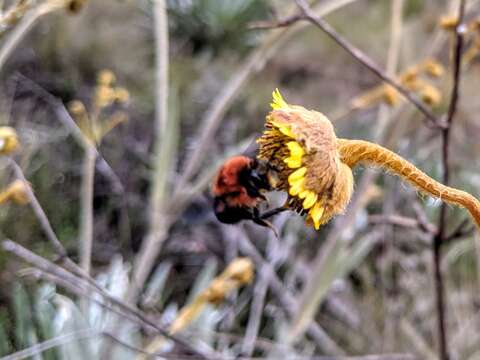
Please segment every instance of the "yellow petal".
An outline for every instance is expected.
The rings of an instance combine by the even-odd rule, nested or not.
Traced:
[[[307,169],[306,167],[302,167],[292,172],[288,177],[288,181],[290,184],[296,180],[303,178],[306,173]]]
[[[297,178],[299,179],[295,179],[289,182],[290,185],[293,186],[297,186],[299,184],[303,184],[305,180],[304,178]]]
[[[309,212],[309,214],[313,220],[315,229],[318,230],[320,226],[320,221],[322,217],[324,212],[324,207],[319,203],[321,202],[317,202]]]
[[[273,90],[272,96],[273,100],[271,104],[272,109],[276,110],[281,109],[285,109],[289,107],[289,106],[283,98],[277,87],[274,92]]]
[[[279,131],[283,134],[289,137],[294,137],[293,133],[292,133],[290,128],[287,126],[281,126],[280,128],[279,126]]]
[[[291,156],[298,157],[300,157],[304,155],[304,151],[302,147],[295,141],[291,141],[287,143],[288,150],[289,148],[291,155]]]
[[[296,196],[297,195],[304,190],[303,185],[303,178],[302,180],[297,182],[293,185],[291,186],[289,190],[289,194],[292,196]]]
[[[297,196],[301,199],[305,199],[311,192],[310,190],[305,190],[303,191]]]
[[[284,161],[287,165],[289,168],[293,168],[293,169],[301,167],[302,164],[301,159],[297,158],[294,158],[291,157],[284,159]]]
[[[308,209],[310,208],[316,203],[318,196],[317,194],[311,191],[309,193],[304,200],[302,205],[304,209]]]
[[[289,125],[283,124],[279,122],[274,120],[270,120],[270,123],[274,126],[283,134],[289,137],[294,138],[294,137],[293,133],[292,133]]]

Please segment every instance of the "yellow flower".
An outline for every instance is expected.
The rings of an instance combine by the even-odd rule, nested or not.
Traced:
[[[266,164],[269,169],[268,178],[273,189],[286,192],[288,196],[285,205],[306,217],[306,223],[313,225],[317,229],[336,215],[344,212],[351,198],[353,190],[353,179],[352,168],[360,163],[385,169],[397,175],[420,191],[440,199],[445,202],[463,207],[468,210],[480,229],[480,201],[467,192],[446,186],[430,178],[423,172],[397,154],[377,144],[361,140],[337,139],[331,122],[323,114],[303,107],[289,104],[283,99],[279,91],[273,93],[272,111],[266,117],[265,131],[257,141],[259,145],[258,160]],[[404,80],[417,91],[423,92],[424,100],[433,103],[439,102],[439,93],[435,92],[435,88],[416,76],[415,72],[411,72]]]
[[[19,146],[19,142],[18,137],[16,132],[13,128],[9,127],[0,127],[0,155],[7,155],[11,153],[16,150]]]
[[[317,229],[335,215],[343,212],[348,204],[353,188],[353,176],[346,174],[347,182],[339,178],[345,174],[339,171],[340,165],[339,155],[336,149],[336,137],[330,121],[321,113],[308,110],[302,107],[288,104],[277,89],[273,92],[272,111],[267,115],[266,128],[263,134],[257,141],[260,146],[258,158],[270,164],[275,174],[276,182],[272,185],[275,189],[284,191],[288,193],[287,205],[302,215],[306,215],[307,223],[311,224]],[[331,197],[338,192],[342,192],[346,194],[340,202]]]

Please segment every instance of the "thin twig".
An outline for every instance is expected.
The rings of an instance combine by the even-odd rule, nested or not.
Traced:
[[[263,268],[257,269],[257,278],[253,292],[253,296],[249,317],[248,323],[246,327],[245,334],[242,345],[242,352],[244,356],[250,357],[255,349],[255,345],[259,330],[267,291],[268,289],[268,281],[267,270]]]
[[[63,8],[65,4],[61,1],[48,1],[41,4],[37,7],[33,9],[31,13],[27,13],[23,19],[20,22],[14,29],[4,44],[0,49],[0,73],[8,58],[12,52],[36,22],[39,19],[43,16],[47,14],[57,10]]]
[[[10,163],[12,167],[17,178],[25,183],[25,187],[27,190],[27,194],[29,199],[29,203],[39,222],[47,238],[54,248],[57,255],[62,260],[67,257],[67,252],[63,245],[57,237],[44,211],[35,195],[32,190],[22,170],[18,164],[12,159],[10,159]]]
[[[93,206],[94,184],[96,153],[94,146],[89,146],[85,148],[83,163],[81,193],[80,191],[81,204],[80,211],[81,215],[80,222],[80,234],[79,238],[80,252],[80,267],[84,270],[86,274],[90,274],[91,262],[91,258],[93,239]]]
[[[423,224],[417,219],[403,216],[399,215],[395,215],[372,215],[367,218],[371,224],[385,224],[398,226],[406,228],[416,229],[431,234],[437,234],[437,229],[433,224],[429,223],[426,229]]]
[[[302,18],[300,14],[294,14],[287,17],[282,18],[275,21],[258,21],[250,24],[248,27],[249,30],[270,29],[285,27],[289,26]]]
[[[334,28],[319,16],[314,13],[306,2],[305,0],[295,0],[303,14],[303,18],[315,25],[324,32],[339,45],[357,60],[369,69],[378,77],[393,87],[415,106],[420,111],[426,116],[429,125],[439,128],[444,128],[445,124],[436,117],[419,99],[403,86],[390,76],[376,64],[373,60],[360,50],[354,46],[339,34],[338,34]]]
[[[453,67],[453,85],[450,102],[447,114],[447,124],[446,128],[442,129],[442,152],[443,184],[448,185],[450,181],[450,163],[449,158],[451,129],[458,105],[461,68],[461,60],[463,44],[463,35],[466,29],[463,22],[465,11],[465,0],[460,0],[459,7],[458,23],[455,29],[454,60]],[[444,283],[441,268],[441,246],[445,238],[447,218],[447,207],[446,203],[442,203],[440,214],[438,229],[438,233],[433,242],[433,255],[437,318],[438,324],[439,352],[440,359],[444,360],[448,360],[449,356],[447,340],[446,317],[446,313]]]

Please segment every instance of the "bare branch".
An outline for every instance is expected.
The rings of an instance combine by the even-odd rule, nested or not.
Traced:
[[[465,11],[465,0],[459,0],[458,21],[455,30],[454,59],[453,68],[453,85],[450,102],[447,114],[447,126],[442,131],[442,154],[443,176],[443,183],[448,185],[450,180],[450,165],[449,161],[450,139],[450,133],[453,121],[456,113],[459,95],[459,91],[461,68],[461,62],[463,43],[463,35],[466,29],[463,22]],[[436,303],[437,318],[438,324],[439,352],[440,359],[445,360],[449,359],[447,339],[445,297],[443,276],[441,270],[441,246],[445,238],[447,218],[447,206],[444,202],[441,208],[438,229],[438,233],[433,242],[433,255]]]
[[[438,119],[436,117],[418,98],[379,67],[375,62],[359,49],[354,46],[334,30],[334,28],[319,16],[314,13],[308,5],[305,0],[295,0],[301,10],[305,19],[315,25],[329,36],[333,40],[351,55],[375,74],[379,78],[393,87],[415,106],[421,112],[426,116],[429,125],[439,128],[445,128],[445,124]]]

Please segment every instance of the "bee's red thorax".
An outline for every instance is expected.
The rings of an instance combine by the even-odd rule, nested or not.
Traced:
[[[213,184],[212,191],[214,196],[228,196],[228,206],[244,206],[249,207],[256,206],[258,201],[256,198],[249,196],[245,187],[240,183],[239,174],[246,168],[252,166],[253,159],[245,156],[235,156],[226,161],[218,172]]]

